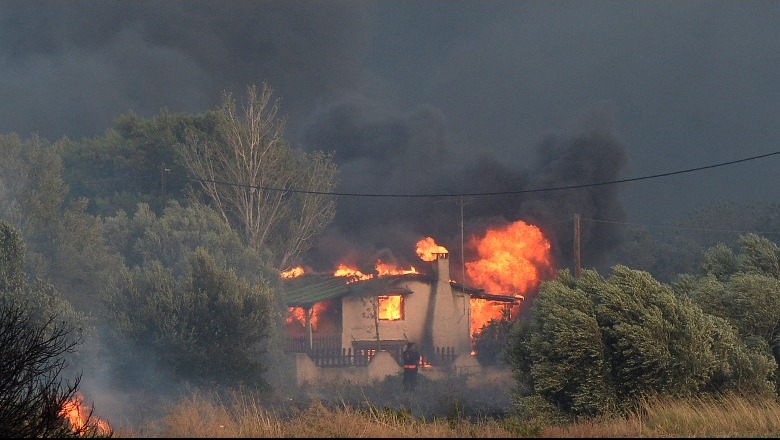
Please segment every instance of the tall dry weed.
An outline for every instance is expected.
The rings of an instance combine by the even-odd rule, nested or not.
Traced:
[[[703,437],[777,437],[780,433],[780,404],[775,397],[757,396],[727,395],[729,396],[705,396],[683,399],[661,398],[650,398],[644,401],[638,411],[627,417],[583,421],[560,427],[544,427],[539,436],[551,438],[614,437],[642,437],[647,438],[670,437],[684,438]]]

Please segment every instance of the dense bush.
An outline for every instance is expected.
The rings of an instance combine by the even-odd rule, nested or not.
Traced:
[[[709,392],[746,391],[770,393],[774,364],[766,352],[748,347],[726,320],[707,314],[689,299],[675,295],[671,288],[654,280],[648,273],[616,265],[606,280],[594,271],[585,270],[577,280],[565,270],[559,272],[558,279],[543,284],[532,306],[533,320],[517,322],[508,354],[513,369],[520,385],[514,401],[528,414],[542,413],[556,419],[626,412],[635,409],[642,398],[652,395],[683,397]]]
[[[119,287],[109,299],[121,336],[128,337],[138,345],[151,347],[162,364],[178,375],[196,383],[234,385],[243,383],[255,386],[265,385],[261,375],[265,370],[261,357],[265,350],[272,323],[270,287],[262,281],[251,283],[239,277],[231,270],[219,267],[205,249],[198,249],[192,254],[188,273],[177,277],[172,270],[164,268],[158,261],[126,271]]]

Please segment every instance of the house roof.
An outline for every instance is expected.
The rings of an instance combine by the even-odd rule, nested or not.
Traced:
[[[303,276],[287,279],[283,281],[283,292],[285,305],[289,307],[299,306],[300,307],[309,307],[316,303],[343,296],[348,294],[350,290],[348,285],[344,277],[337,277],[330,275],[305,275]]]
[[[405,286],[401,286],[396,283],[400,277],[411,279],[413,275],[405,276],[404,275],[376,277],[366,280],[360,280],[348,283],[348,277],[338,277],[328,274],[312,274],[283,280],[284,303],[289,307],[309,307],[320,302],[349,295],[360,296],[371,296],[379,294],[409,294],[413,292]]]
[[[410,294],[413,292],[399,282],[403,281],[419,281],[429,283],[435,282],[434,278],[430,276],[419,274],[392,275],[379,277],[347,283],[347,278],[334,276],[330,274],[308,274],[302,276],[283,280],[283,292],[285,305],[289,307],[310,307],[319,302],[350,295],[361,296],[370,296],[380,294]],[[473,297],[504,302],[514,302],[519,300],[515,296],[487,294],[484,290],[470,287],[451,281],[452,288],[469,294]]]
[[[471,294],[472,298],[476,298],[494,301],[510,303],[518,303],[524,299],[523,295],[519,296],[510,295],[494,294],[489,294],[482,291]]]

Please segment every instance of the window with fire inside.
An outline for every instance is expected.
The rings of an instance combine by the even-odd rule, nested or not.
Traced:
[[[378,298],[378,307],[377,311],[379,320],[394,321],[404,320],[404,299],[402,295],[380,295]]]

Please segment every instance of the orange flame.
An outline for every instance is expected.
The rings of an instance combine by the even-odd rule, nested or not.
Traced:
[[[473,286],[485,289],[488,293],[499,293],[508,294],[524,299],[525,294],[536,289],[544,277],[553,275],[549,240],[545,238],[539,228],[522,221],[518,221],[505,226],[488,230],[483,238],[471,237],[471,243],[476,247],[480,260],[466,263],[466,272]],[[471,335],[481,332],[482,327],[494,319],[501,319],[507,304],[500,302],[474,298],[470,301],[471,309]],[[517,312],[514,305],[512,315]]]
[[[447,249],[441,246],[436,244],[432,237],[427,237],[417,242],[416,249],[417,255],[424,261],[432,261],[436,260],[436,254],[448,253]]]
[[[413,266],[408,269],[403,269],[387,263],[382,262],[381,260],[377,260],[376,267],[376,271],[378,272],[378,276],[395,275],[412,274],[416,274],[419,272]]]
[[[281,272],[280,277],[286,279],[298,277],[304,274],[304,268],[300,266],[296,266],[286,271]]]
[[[73,432],[85,434],[93,430],[100,435],[106,435],[111,433],[110,425],[105,421],[90,415],[90,408],[83,403],[83,397],[80,393],[76,393],[74,398],[65,402],[60,412],[61,416],[67,419]]]
[[[352,268],[344,264],[339,264],[339,265],[334,273],[334,276],[339,277],[347,277],[349,278],[347,282],[348,283],[361,280],[365,280],[373,278],[373,274],[364,274],[360,271],[354,268]]]
[[[375,276],[372,274],[364,274],[359,270],[342,263],[343,264],[339,264],[333,275],[337,277],[343,277],[347,278],[347,284],[357,281],[371,279]],[[390,302],[380,301],[380,319],[396,320],[401,319],[400,315],[401,313],[400,296]],[[416,268],[412,267],[405,269],[377,260],[376,269],[379,276],[409,274],[418,274]],[[301,307],[288,307],[288,314],[285,322],[288,325],[298,325],[305,326],[305,310]],[[313,329],[316,330],[318,325],[321,314],[327,309],[327,304],[321,302],[314,304],[310,313],[311,324]],[[301,267],[296,267],[281,273],[282,278],[292,278],[302,275],[305,270]]]
[[[288,315],[286,319],[286,324],[290,325],[293,324],[300,324],[301,326],[305,326],[306,319],[305,318],[305,310],[301,307],[288,307]],[[314,304],[311,309],[310,314],[311,325],[313,330],[317,329],[319,322],[319,318],[326,310],[328,306],[326,302],[320,302]]]
[[[399,320],[403,319],[402,311],[403,309],[403,297],[400,295],[387,295],[385,296],[379,296],[378,299],[377,317],[381,320]]]
[[[492,320],[498,320],[504,317],[504,311],[506,307],[506,303],[479,298],[470,298],[470,310],[471,316],[470,331],[472,336],[481,332],[483,327]]]
[[[539,228],[521,221],[517,221],[507,226],[488,230],[482,239],[471,237],[481,259],[466,264],[466,271],[472,283],[490,293],[500,293],[513,292],[516,296],[537,289],[542,277],[552,273],[550,243],[543,235]]]

